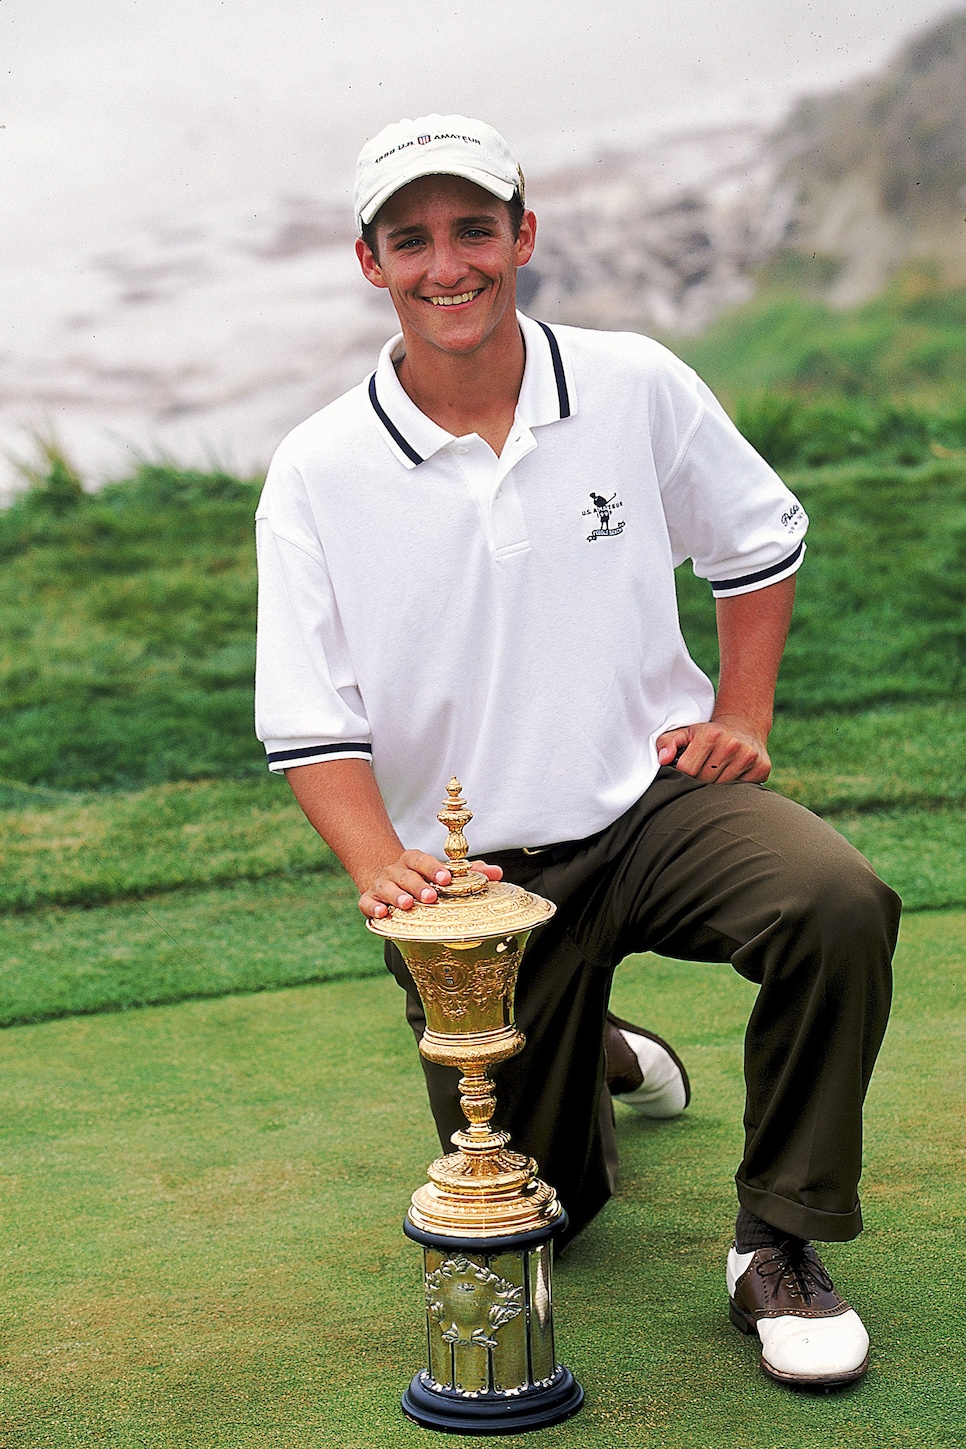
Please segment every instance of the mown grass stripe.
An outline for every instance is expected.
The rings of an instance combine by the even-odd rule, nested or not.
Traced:
[[[178,782],[130,792],[84,794],[65,798],[14,800],[0,814],[3,844],[0,877],[0,910],[29,910],[51,904],[93,905],[120,899],[145,897],[172,889],[339,868],[306,823],[285,784],[266,771],[250,779]],[[893,813],[896,809],[941,812],[966,806],[966,777],[960,765],[966,754],[966,708],[960,706],[914,705],[853,715],[836,713],[805,717],[779,715],[772,737],[773,787],[829,817]]]
[[[299,875],[291,873],[215,886],[200,883],[149,896],[146,900],[124,900],[80,909],[54,905],[0,916],[0,1026],[186,999],[265,990],[307,982],[382,974],[381,952],[364,929],[352,884],[339,870]],[[900,811],[835,817],[832,822],[870,858],[878,870],[902,895],[908,911],[937,909],[966,904],[966,855],[961,848],[966,829],[966,809],[920,813]]]
[[[171,892],[151,899],[149,911],[138,901],[81,909],[53,907],[23,915],[0,916],[0,1026],[201,998],[265,990],[303,983],[379,975],[383,969],[380,947],[365,930],[351,883],[341,876],[315,875]]]

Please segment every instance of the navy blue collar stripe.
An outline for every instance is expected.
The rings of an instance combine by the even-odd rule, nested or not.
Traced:
[[[370,400],[375,413],[401,451],[417,466],[426,460],[415,450],[393,423],[379,402],[376,390],[376,377],[375,372],[370,378],[368,391]]]
[[[557,388],[560,419],[568,418],[571,413],[568,389],[559,345],[555,336],[547,324],[537,321],[547,338],[550,350]]]
[[[794,551],[778,563],[763,570],[743,576],[738,578],[711,582],[711,589],[717,591],[729,591],[737,588],[759,583],[787,569],[797,561],[804,548],[804,542],[800,542]]]
[[[548,341],[558,396],[559,415],[561,419],[569,417],[571,413],[569,394],[559,345],[555,336],[549,327],[542,322],[538,322]],[[374,372],[369,380],[368,391],[371,404],[378,418],[401,451],[415,464],[419,465],[425,460],[407,440],[395,425],[379,402],[376,386],[376,376]]]
[[[343,742],[335,744],[309,746],[268,753],[267,759],[269,764],[282,762],[294,759],[308,759],[349,752],[357,753],[361,752],[371,756],[373,747],[368,743],[354,742]]]

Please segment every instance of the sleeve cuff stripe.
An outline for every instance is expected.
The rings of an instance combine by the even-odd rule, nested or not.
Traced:
[[[792,553],[776,564],[762,570],[737,578],[718,581],[710,580],[712,591],[717,594],[724,593],[740,588],[744,588],[764,581],[790,569],[802,556],[805,547],[803,540]]]
[[[270,765],[298,759],[306,761],[329,756],[362,753],[371,758],[372,748],[370,743],[354,742],[341,742],[343,743],[311,746],[267,753],[267,760]]]

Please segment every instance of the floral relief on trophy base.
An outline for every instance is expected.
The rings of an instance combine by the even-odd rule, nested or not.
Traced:
[[[429,1318],[440,1326],[440,1336],[445,1343],[456,1345],[468,1344],[493,1349],[497,1348],[496,1333],[524,1310],[524,1289],[506,1280],[484,1265],[458,1254],[444,1260],[437,1269],[425,1277],[427,1308]]]

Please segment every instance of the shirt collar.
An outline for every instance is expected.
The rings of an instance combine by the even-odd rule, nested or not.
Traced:
[[[367,383],[369,400],[381,432],[392,452],[408,468],[414,468],[454,441],[454,437],[424,414],[408,396],[398,379],[394,364],[403,353],[403,337],[400,332],[382,348],[377,367]],[[517,421],[529,428],[546,425],[576,413],[576,396],[571,371],[558,338],[550,328],[517,312],[526,348],[526,364],[516,411]]]
[[[517,313],[525,343],[527,359],[517,407],[517,419],[527,427],[540,426],[559,421],[577,413],[576,392],[571,370],[557,333],[545,324]]]

